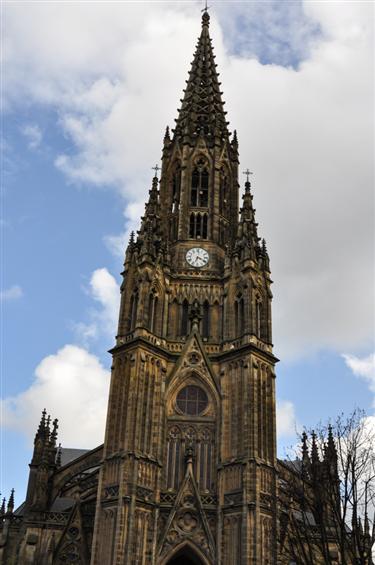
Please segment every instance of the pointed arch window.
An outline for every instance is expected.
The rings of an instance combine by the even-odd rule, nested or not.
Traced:
[[[229,202],[229,190],[228,177],[226,171],[222,168],[220,176],[220,190],[219,213],[222,215],[227,215]]]
[[[193,212],[190,216],[190,220],[189,235],[190,238],[195,238],[195,215]]]
[[[205,161],[201,159],[197,163],[194,169],[192,174],[191,187],[191,199],[190,203],[192,207],[208,207],[208,195],[209,179],[209,175]]]
[[[137,316],[138,302],[138,292],[137,292],[132,295],[130,303],[130,317],[129,330],[132,331],[135,329]]]
[[[152,291],[149,298],[148,319],[148,327],[150,331],[154,333],[156,329],[157,321],[158,296],[156,295],[155,291]]]
[[[188,325],[189,317],[188,319],[189,311],[189,304],[187,300],[188,299],[185,299],[182,304],[181,328],[181,336],[187,336],[188,332]]]
[[[207,214],[204,214],[202,219],[203,223],[202,230],[202,237],[203,239],[207,239],[208,231],[208,218]]]
[[[242,296],[243,295],[239,295],[236,300],[234,305],[235,321],[235,336],[237,337],[243,335],[245,327],[245,315],[244,300]]]
[[[172,179],[172,203],[173,211],[175,211],[175,208],[178,203],[180,199],[181,177],[181,169],[180,164],[177,164],[177,165],[174,171]]]
[[[262,337],[262,304],[259,298],[256,301],[255,315],[255,325],[256,323],[255,330],[256,336],[260,338]]]
[[[203,305],[203,309],[202,330],[202,337],[208,339],[210,336],[210,306],[208,301],[206,300]]]

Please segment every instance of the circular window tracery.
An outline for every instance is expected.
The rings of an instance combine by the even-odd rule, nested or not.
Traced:
[[[186,415],[193,416],[197,416],[203,413],[206,408],[208,404],[208,398],[206,393],[203,389],[198,386],[194,385],[188,385],[179,391],[176,402],[177,406],[182,413]]]

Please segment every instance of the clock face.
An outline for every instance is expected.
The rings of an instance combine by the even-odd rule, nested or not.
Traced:
[[[209,259],[209,255],[207,251],[201,248],[196,247],[198,248],[193,248],[187,251],[186,255],[186,259],[189,265],[198,268],[205,266],[208,263]]]

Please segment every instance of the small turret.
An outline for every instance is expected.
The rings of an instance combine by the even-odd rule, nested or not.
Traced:
[[[26,500],[26,509],[43,510],[47,501],[49,495],[48,490],[48,479],[56,467],[56,460],[57,450],[56,446],[57,440],[58,421],[56,418],[51,424],[51,418],[44,408],[34,442],[34,450],[32,460],[30,464],[30,470]]]
[[[159,253],[162,247],[161,221],[160,214],[160,206],[158,186],[159,180],[155,174],[152,181],[152,186],[149,192],[149,198],[145,208],[145,214],[142,218],[141,228],[138,233],[137,246],[139,247],[141,255],[147,255],[154,260]],[[158,171],[158,166],[154,168]]]
[[[245,191],[243,195],[243,204],[240,210],[240,217],[234,251],[241,259],[245,259],[249,258],[254,261],[262,259],[261,250],[259,243],[260,239],[258,236],[257,229],[258,225],[255,220],[255,210],[253,207],[253,197],[251,193],[251,184],[249,180],[249,175],[252,173],[248,170],[243,173],[247,175],[247,180],[245,183]]]

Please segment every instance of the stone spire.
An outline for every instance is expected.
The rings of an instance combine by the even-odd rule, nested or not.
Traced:
[[[216,69],[215,58],[213,52],[212,41],[209,35],[209,28],[210,16],[206,10],[202,16],[202,29],[192,63],[182,103],[176,122],[176,126],[173,136],[182,138],[186,141],[192,141],[197,135],[202,134],[209,138],[213,139],[217,136],[227,138],[229,135],[224,107],[224,103],[221,98],[222,94],[220,90],[219,74]]]

